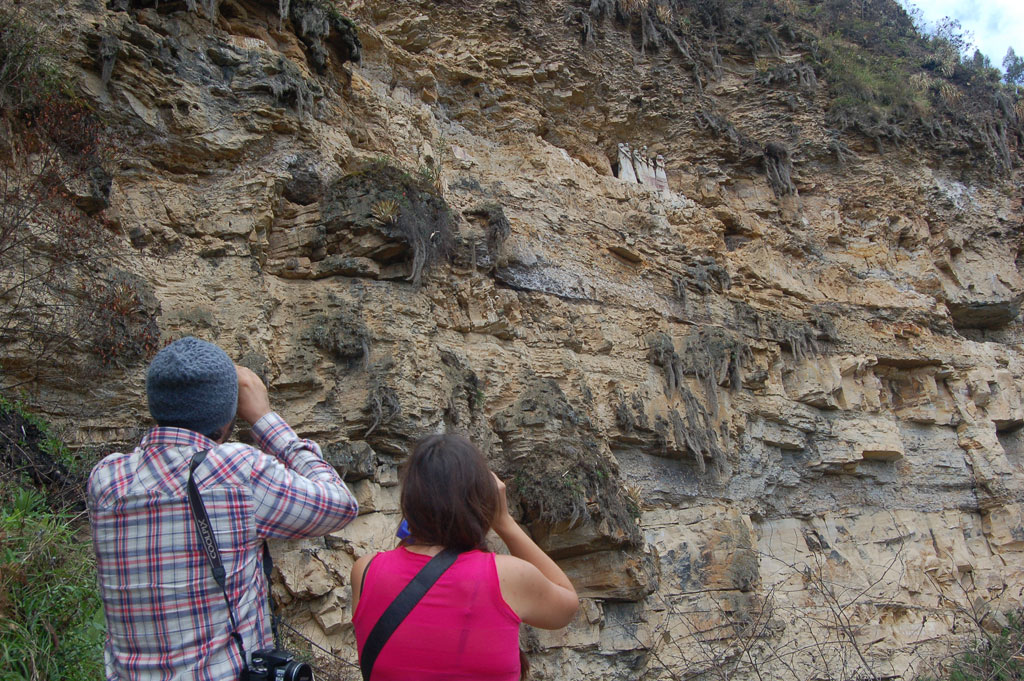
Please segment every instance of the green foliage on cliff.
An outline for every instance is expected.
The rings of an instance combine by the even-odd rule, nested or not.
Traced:
[[[1024,58],[1017,55],[1012,47],[1009,47],[1002,63],[1005,73],[1004,79],[1007,84],[1018,85],[1024,85]]]
[[[1018,612],[1006,614],[1006,625],[1001,627],[997,633],[990,633],[979,626],[977,638],[969,648],[956,656],[948,667],[947,672],[940,677],[944,681],[1014,681],[1024,678],[1024,614]],[[933,679],[925,681],[937,681]]]
[[[410,260],[409,280],[419,286],[424,273],[450,256],[456,227],[454,215],[444,196],[440,168],[426,165],[412,174],[388,158],[380,157],[359,170],[344,176],[330,188],[325,199],[325,214],[330,225],[329,230],[370,228],[406,244],[409,250],[398,254]]]
[[[1024,161],[1024,104],[1011,80],[1001,84],[1000,73],[982,53],[968,51],[968,42],[956,21],[948,21],[926,34],[910,14],[894,0],[583,0],[577,18],[584,46],[593,45],[600,21],[630,31],[636,47],[645,52],[672,50],[692,72],[697,122],[719,140],[727,159],[744,164],[753,163],[771,139],[758,139],[758,131],[744,131],[706,94],[708,85],[723,77],[724,60],[756,67],[748,86],[790,90],[805,96],[786,98],[791,110],[825,111],[825,125],[836,135],[859,135],[873,140],[878,151],[901,146],[931,149],[945,161],[971,171],[1000,177]],[[810,95],[825,90],[825,100]]]
[[[818,67],[828,85],[830,97],[827,121],[841,131],[852,130],[874,139],[878,145],[883,138],[893,143],[918,143],[950,150],[961,145],[970,155],[986,157],[997,170],[1007,171],[1013,164],[1009,148],[1024,135],[1024,125],[1011,105],[1016,93],[999,83],[999,73],[979,51],[968,57],[966,40],[955,21],[946,21],[932,34],[921,33],[906,10],[890,0],[856,3],[829,0],[820,4],[802,3],[794,16],[829,32],[812,40],[811,47],[817,51]]]
[[[822,32],[808,41],[830,94],[827,122],[840,131],[857,132],[875,140],[880,148],[883,139],[893,144],[912,144],[933,147],[945,155],[985,160],[985,166],[997,173],[1008,171],[1019,160],[1024,124],[1014,107],[1017,93],[999,83],[999,73],[980,53],[966,54],[966,41],[957,23],[948,20],[932,34],[921,33],[908,12],[891,0],[852,3],[839,0],[827,0],[821,3],[796,3],[795,19],[809,28],[819,26]]]
[[[51,93],[60,89],[61,78],[57,60],[52,50],[47,44],[42,32],[22,9],[5,6],[0,7],[0,107],[6,115],[16,114],[31,107]]]

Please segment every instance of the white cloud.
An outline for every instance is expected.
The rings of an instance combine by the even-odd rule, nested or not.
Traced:
[[[919,8],[925,21],[934,27],[937,22],[948,16],[959,21],[965,31],[973,35],[973,44],[991,59],[994,66],[1000,67],[1008,47],[1012,47],[1019,55],[1024,54],[1024,3],[1019,0],[928,0],[920,4],[906,3]]]

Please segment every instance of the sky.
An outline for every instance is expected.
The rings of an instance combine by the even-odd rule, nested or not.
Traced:
[[[973,44],[991,59],[992,65],[1000,68],[1008,47],[1012,46],[1017,56],[1024,56],[1024,0],[921,0],[917,2],[903,2],[904,6],[911,5],[921,10],[924,19],[930,26],[947,16],[959,20],[965,32],[973,33]]]

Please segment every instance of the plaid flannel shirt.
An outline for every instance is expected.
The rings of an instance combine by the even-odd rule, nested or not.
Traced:
[[[244,664],[230,633],[229,611],[196,534],[186,493],[189,465],[194,454],[210,448],[207,458],[194,475],[215,534],[227,574],[227,589],[247,654],[273,643],[267,616],[267,586],[262,567],[262,539],[322,536],[343,527],[357,515],[358,505],[334,469],[324,461],[317,443],[299,438],[283,419],[273,412],[260,419],[252,428],[259,449],[239,443],[217,444],[199,433],[177,428],[153,428],[131,454],[110,454],[95,467],[88,482],[88,505],[108,631],[105,652],[106,679],[218,681],[237,680]]]

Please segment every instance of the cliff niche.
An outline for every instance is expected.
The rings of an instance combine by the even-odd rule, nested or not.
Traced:
[[[3,10],[5,64],[12,64],[14,27],[35,26],[28,42],[61,82],[55,97],[26,95],[26,76],[3,74],[1,275],[5,282],[0,382],[64,427],[82,457],[133,446],[147,423],[143,378],[147,359],[162,343],[187,334],[215,341],[267,380],[275,408],[302,434],[318,441],[359,498],[362,514],[347,529],[322,540],[274,544],[274,594],[296,644],[309,650],[328,678],[357,678],[350,609],[348,571],[356,557],[395,546],[399,467],[420,436],[458,431],[475,440],[507,483],[514,513],[569,574],[584,600],[576,620],[563,632],[527,631],[523,638],[536,679],[910,679],[939,673],[949,654],[1002,627],[1024,601],[1024,374],[1021,251],[1024,108],[1019,94],[941,40],[921,35],[894,1],[398,0],[70,0],[24,0]]]

